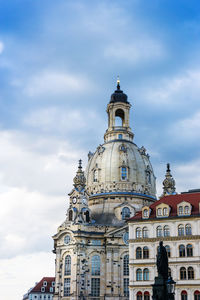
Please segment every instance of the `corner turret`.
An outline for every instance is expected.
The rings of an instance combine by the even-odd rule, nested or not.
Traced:
[[[74,189],[69,193],[70,199],[70,206],[67,212],[67,221],[72,222],[74,223],[72,224],[89,223],[90,221],[90,211],[88,207],[88,196],[85,189],[85,185],[86,181],[84,173],[82,170],[82,162],[80,159],[79,162],[78,169],[73,181],[74,181]]]
[[[163,196],[169,195],[176,194],[175,180],[173,178],[171,174],[170,165],[168,162],[167,167],[165,178],[163,182],[163,193],[162,197]]]

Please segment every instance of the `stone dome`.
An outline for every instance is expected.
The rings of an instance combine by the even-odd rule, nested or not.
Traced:
[[[138,149],[137,145],[132,142],[124,140],[114,140],[116,141],[111,141],[99,146],[94,154],[90,153],[89,158],[88,165],[85,173],[86,177],[86,184],[89,195],[102,194],[100,193],[122,192],[137,193],[155,197],[156,191],[155,177],[153,171],[148,155],[144,147]]]
[[[127,100],[127,96],[120,89],[119,80],[117,86],[117,91],[111,95],[111,101],[107,104],[108,123],[108,127],[104,135],[104,144],[98,146],[95,153],[88,152],[88,164],[85,172],[86,182],[86,188],[89,199],[88,205],[91,210],[93,218],[100,223],[105,218],[104,223],[114,222],[116,216],[119,221],[121,213],[123,217],[123,209],[129,211],[133,215],[136,211],[141,209],[143,205],[149,205],[156,200],[155,196],[156,192],[155,178],[149,157],[144,147],[138,148],[133,141],[134,135],[130,127],[129,116],[131,105]]]

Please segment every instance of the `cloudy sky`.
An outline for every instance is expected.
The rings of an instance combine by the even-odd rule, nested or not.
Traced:
[[[176,180],[178,192],[200,187],[200,5],[199,1],[187,0],[120,0],[99,1],[91,0],[0,0],[0,199],[1,203],[0,218],[0,265],[1,299],[6,300],[20,300],[25,292],[44,276],[54,276],[54,260],[52,236],[65,217],[68,198],[79,157],[86,166],[88,150],[94,151],[101,142],[108,122],[105,110],[111,94],[115,90],[117,74],[120,76],[122,89],[126,92],[132,105],[131,126],[138,146],[144,145],[150,155],[157,179],[158,196],[161,192],[161,185],[165,172],[165,163],[170,162],[173,175]]]

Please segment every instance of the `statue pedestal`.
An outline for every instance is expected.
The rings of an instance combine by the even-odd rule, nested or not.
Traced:
[[[158,277],[155,277],[155,283],[152,285],[153,289],[153,294],[152,299],[155,300],[168,300],[168,294],[167,289],[166,282],[160,274],[159,275]]]

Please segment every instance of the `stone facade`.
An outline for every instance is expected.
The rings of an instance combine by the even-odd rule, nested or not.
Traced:
[[[66,219],[60,227],[54,237],[54,252],[56,256],[56,279],[54,300],[81,299],[129,299],[129,272],[128,227],[125,222],[127,218],[131,217],[145,205],[150,206],[156,199],[155,178],[149,157],[144,147],[139,148],[133,142],[134,135],[131,130],[129,123],[129,113],[131,105],[127,100],[127,96],[121,90],[118,81],[117,90],[111,95],[111,99],[107,107],[108,119],[108,128],[104,136],[104,144],[98,146],[94,154],[89,151],[88,158],[88,165],[84,174],[80,161],[74,183],[74,187],[69,195],[70,201]],[[121,123],[117,125],[116,120],[120,119]]]

